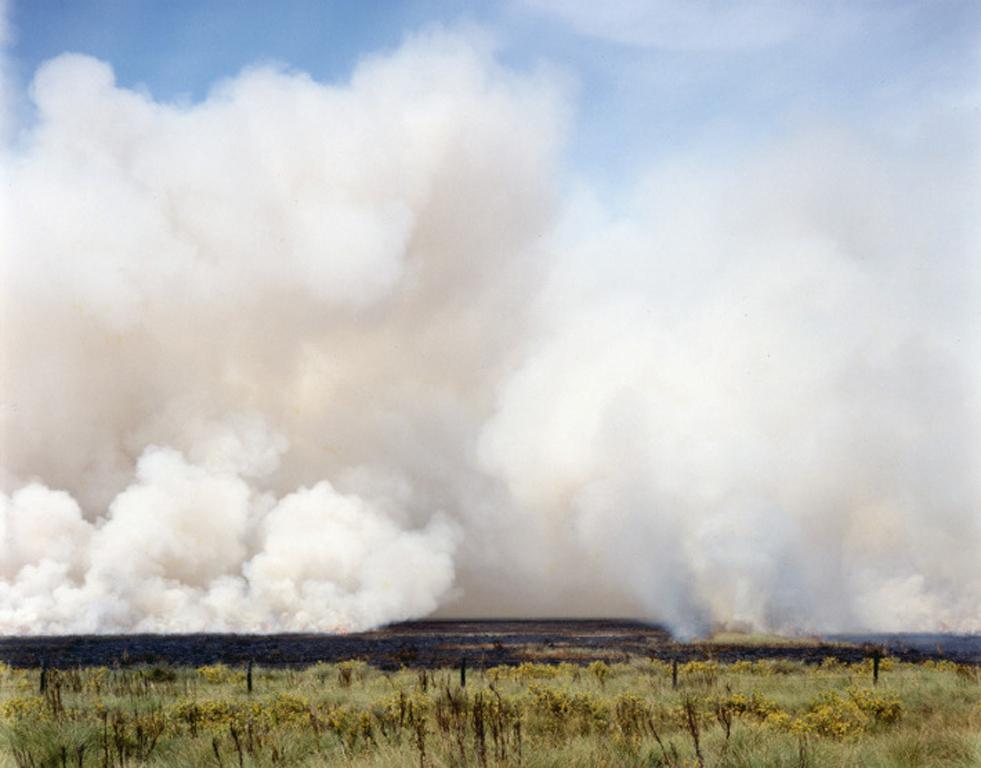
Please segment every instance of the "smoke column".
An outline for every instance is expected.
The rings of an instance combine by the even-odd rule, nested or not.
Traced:
[[[888,120],[857,130],[834,124],[791,130],[775,144],[721,160],[674,157],[656,167],[616,206],[588,188],[564,189],[561,153],[573,105],[560,77],[508,70],[479,33],[436,31],[413,37],[395,51],[362,61],[348,82],[324,85],[299,72],[258,66],[219,84],[198,104],[168,104],[116,85],[109,64],[70,53],[44,64],[29,87],[37,119],[7,143],[2,155],[2,495],[0,499],[0,633],[351,630],[424,615],[629,615],[666,622],[682,635],[732,623],[771,629],[981,630],[981,199],[976,112],[937,107],[931,118],[891,131]]]

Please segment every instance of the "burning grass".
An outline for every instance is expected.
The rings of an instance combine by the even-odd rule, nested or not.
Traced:
[[[164,766],[434,766],[827,766],[981,766],[981,668],[945,663],[910,664],[884,658],[878,685],[872,686],[871,664],[834,661],[812,666],[786,660],[725,663],[699,660],[677,665],[635,658],[623,663],[537,664],[469,670],[466,687],[460,687],[459,670],[381,672],[359,661],[315,665],[302,670],[256,668],[252,671],[216,665],[198,668],[147,667],[46,670],[41,692],[41,671],[0,667],[0,768]]]

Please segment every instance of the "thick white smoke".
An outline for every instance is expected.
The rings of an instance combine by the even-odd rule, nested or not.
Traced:
[[[364,61],[345,85],[324,85],[300,73],[258,67],[219,85],[198,105],[166,104],[116,85],[108,65],[84,56],[63,55],[37,72],[30,90],[38,120],[3,157],[2,484],[0,515],[0,632],[356,629],[439,611],[445,614],[632,614],[694,632],[720,622],[784,629],[978,629],[981,612],[981,345],[977,128],[954,113],[867,144],[859,136],[816,129],[735,162],[678,161],[655,170],[619,212],[583,191],[559,206],[556,165],[567,109],[561,88],[548,73],[520,74],[502,68],[479,36],[437,32],[416,37],[392,54]]]
[[[6,155],[3,309],[3,510],[0,514],[0,629],[14,631],[361,628],[432,612],[451,592],[464,516],[492,508],[471,448],[491,408],[536,278],[537,243],[548,222],[560,100],[546,78],[518,78],[497,67],[482,40],[436,33],[412,41],[392,56],[363,63],[346,86],[326,86],[300,74],[257,68],[219,85],[203,104],[167,105],[115,85],[110,67],[85,56],[65,55],[43,66],[30,87],[39,118],[18,151]]]
[[[502,407],[483,434],[483,456],[508,482],[522,507],[549,515],[569,549],[591,552],[591,577],[632,586],[644,614],[667,617],[675,626],[695,630],[717,621],[782,628],[981,629],[981,249],[978,134],[953,130],[909,137],[891,147],[913,157],[898,156],[829,131],[814,130],[739,162],[677,161],[641,184],[625,213],[615,216],[584,194],[559,240],[557,265],[541,300],[548,332],[515,375],[503,384]]]
[[[84,520],[78,504],[69,495],[32,483],[3,501],[4,560],[0,562],[0,622],[11,631],[103,631],[107,629],[178,631],[194,628],[228,631],[268,630],[277,628],[334,630],[378,625],[393,618],[429,614],[452,583],[455,528],[438,515],[424,529],[406,532],[382,510],[358,497],[339,494],[326,480],[278,499],[255,493],[242,475],[218,465],[195,466],[173,449],[149,448],[138,461],[135,482],[115,498],[104,517],[94,524]]]

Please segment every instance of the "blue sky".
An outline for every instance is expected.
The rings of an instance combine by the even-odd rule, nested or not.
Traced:
[[[201,100],[213,83],[257,62],[274,61],[324,81],[344,80],[363,55],[394,49],[407,35],[430,26],[479,25],[495,37],[502,62],[520,70],[544,64],[559,70],[573,87],[575,111],[568,155],[570,166],[599,183],[614,183],[667,152],[708,150],[763,141],[795,120],[862,121],[865,112],[903,108],[976,83],[981,3],[965,0],[881,0],[861,2],[778,3],[756,0],[738,5],[746,17],[725,19],[711,3],[616,1],[597,13],[588,3],[517,0],[500,4],[419,0],[356,3],[327,0],[286,0],[270,3],[121,0],[36,0],[11,4],[10,19],[14,74],[23,87],[40,63],[65,51],[86,53],[111,63],[122,86],[147,88],[157,100]]]

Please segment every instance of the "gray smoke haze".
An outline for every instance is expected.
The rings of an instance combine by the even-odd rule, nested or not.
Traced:
[[[561,80],[547,71],[517,74],[496,62],[493,46],[475,32],[432,32],[412,38],[394,53],[362,61],[348,83],[327,86],[297,72],[258,66],[220,84],[200,104],[167,104],[116,85],[109,65],[84,56],[63,55],[38,70],[29,89],[38,120],[3,151],[2,452],[0,511],[0,632],[346,630],[424,615],[630,615],[667,622],[682,634],[738,622],[769,629],[981,629],[981,178],[976,114],[952,107],[896,129],[811,127],[726,160],[678,157],[652,170],[620,206],[591,190],[562,190],[562,142],[572,105]]]

